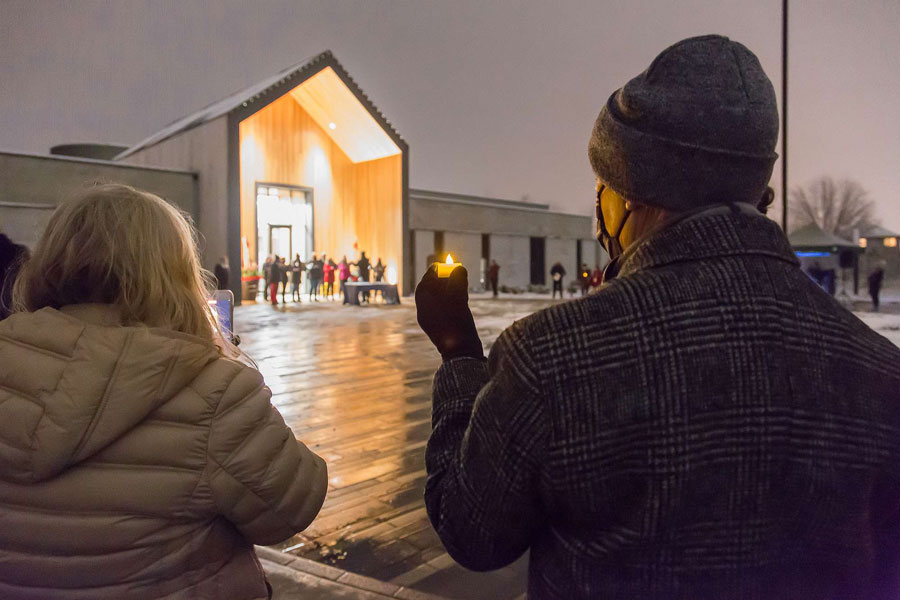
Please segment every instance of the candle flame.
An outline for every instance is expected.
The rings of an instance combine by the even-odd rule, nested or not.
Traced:
[[[445,263],[449,265],[454,264],[453,261],[452,256],[448,253]]]

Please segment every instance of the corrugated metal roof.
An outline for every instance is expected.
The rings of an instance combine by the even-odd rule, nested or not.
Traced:
[[[825,231],[816,224],[812,223],[796,230],[789,235],[789,242],[793,248],[815,248],[838,247],[858,249],[858,245]]]
[[[883,227],[879,226],[873,226],[867,230],[865,234],[860,237],[870,239],[876,239],[892,237],[900,237],[900,234],[890,231]]]
[[[258,83],[232,94],[174,122],[116,156],[114,160],[119,160],[183,132],[208,122],[241,107],[246,107],[275,91],[279,91],[278,96],[283,95],[313,75],[330,65],[358,97],[366,108],[380,124],[402,141],[402,138],[380,111],[374,105],[328,49],[319,54],[293,65]]]

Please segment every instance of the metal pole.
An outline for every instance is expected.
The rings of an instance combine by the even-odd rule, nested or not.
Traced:
[[[788,0],[782,0],[782,157],[782,226],[784,233],[788,234],[788,113]]]

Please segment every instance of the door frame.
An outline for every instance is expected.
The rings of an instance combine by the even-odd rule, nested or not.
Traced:
[[[310,212],[312,220],[310,234],[311,244],[314,252],[315,244],[315,211],[314,188],[310,187],[272,182],[258,181],[254,181],[254,232],[256,248],[256,256],[259,257],[259,238],[258,205],[259,187],[273,187],[295,191],[300,191],[305,193],[307,202],[310,206]],[[269,245],[271,249],[271,239]],[[292,261],[294,257],[289,257]],[[260,264],[257,268],[261,268]],[[271,237],[271,230],[269,234]]]
[[[273,244],[273,239],[272,235],[274,229],[288,229],[289,237],[289,253],[293,252],[293,225],[286,225],[268,224],[268,235],[269,241],[268,246],[271,252]],[[293,260],[292,256],[289,255],[284,257],[286,260],[289,259]]]

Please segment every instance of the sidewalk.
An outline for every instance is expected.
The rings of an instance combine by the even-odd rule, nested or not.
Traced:
[[[307,559],[294,556],[269,548],[257,546],[256,551],[268,579],[273,588],[273,600],[383,600],[390,599],[413,600],[446,600],[441,597],[417,591],[401,586],[379,581]]]

